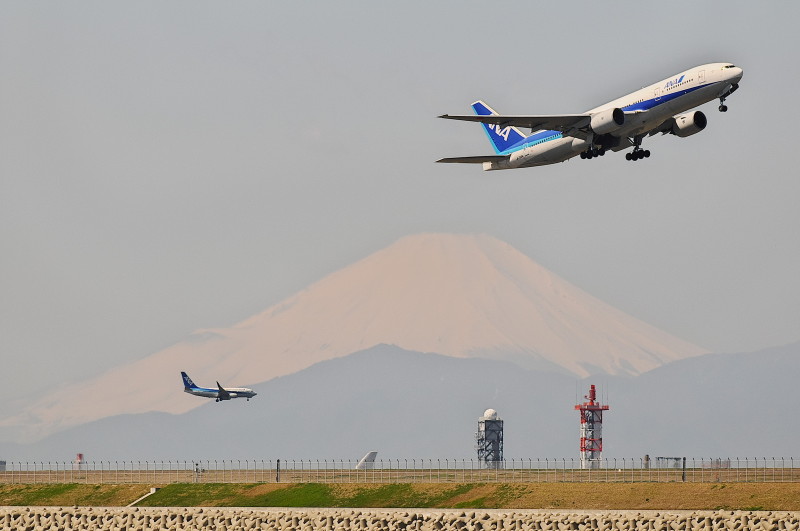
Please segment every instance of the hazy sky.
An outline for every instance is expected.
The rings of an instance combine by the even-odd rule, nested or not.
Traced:
[[[800,340],[800,185],[794,129],[800,120],[797,101],[800,3],[671,2],[667,7],[635,1],[585,4],[557,2],[207,2],[191,0],[163,2],[2,2],[0,12],[0,356],[5,376],[0,396],[4,401],[66,379],[74,380],[153,353],[201,328],[229,326],[405,235],[422,232],[483,232],[504,240],[589,293],[679,337],[717,351],[745,351]],[[660,137],[647,141],[650,159],[631,164],[620,154],[540,168],[486,173],[477,166],[433,164],[440,157],[488,154],[492,151],[478,125],[435,119],[439,113],[470,113],[469,104],[479,97],[506,113],[574,113],[583,111],[697,64],[727,60],[745,68],[740,91],[729,99],[727,115],[707,104],[708,129],[691,138]]]

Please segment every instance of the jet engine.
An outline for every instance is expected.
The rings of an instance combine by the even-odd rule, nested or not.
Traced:
[[[675,116],[673,125],[670,133],[679,137],[684,138],[702,131],[707,126],[707,119],[703,112],[698,111],[691,112]]]
[[[624,124],[625,120],[624,112],[619,108],[612,108],[594,114],[591,116],[590,127],[595,134],[604,134],[612,132],[618,129]]]

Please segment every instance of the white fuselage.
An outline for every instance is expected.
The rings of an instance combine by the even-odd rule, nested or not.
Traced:
[[[695,67],[660,81],[590,110],[585,113],[591,115],[617,107],[625,112],[624,125],[607,134],[620,140],[607,149],[617,151],[631,147],[635,139],[649,133],[671,118],[729,93],[742,76],[742,69],[727,63],[712,63]],[[578,155],[592,145],[595,139],[569,136],[553,130],[552,139],[533,142],[510,154],[508,160],[497,163],[484,163],[484,169],[501,169],[537,166],[561,162]],[[529,138],[543,134],[549,131],[539,131],[532,134]]]
[[[185,387],[184,392],[197,396],[217,399],[218,401],[239,398],[252,398],[258,394],[251,389],[247,388],[224,388],[224,394],[220,392],[220,389],[196,387]]]

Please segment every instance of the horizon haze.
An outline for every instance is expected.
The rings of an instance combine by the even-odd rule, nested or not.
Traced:
[[[112,416],[157,411],[180,415],[204,403],[183,393],[178,373],[186,371],[199,381],[219,381],[228,386],[250,386],[301,371],[319,362],[342,357],[380,344],[460,358],[478,358],[507,361],[525,369],[561,373],[579,378],[595,375],[635,376],[669,362],[705,354],[705,350],[659,330],[608,305],[564,281],[506,243],[485,235],[423,234],[402,238],[392,245],[322,279],[289,298],[233,326],[195,331],[187,339],[134,363],[119,366],[102,375],[62,387],[8,408],[0,423],[4,440],[35,440],[63,429]]]
[[[411,343],[386,328],[353,330],[343,321],[318,322],[317,344],[295,358],[274,361],[284,375],[325,359],[322,336],[331,336],[329,355],[345,356],[383,339],[414,350],[464,356],[494,356],[530,367],[556,367],[577,378],[597,370],[632,375],[702,353],[750,353],[800,341],[800,208],[794,136],[774,126],[800,122],[800,107],[793,103],[800,72],[786,61],[800,46],[800,3],[695,2],[680,0],[663,9],[630,0],[607,4],[441,2],[319,4],[249,0],[225,4],[204,0],[122,3],[70,2],[41,4],[14,0],[0,4],[0,291],[0,357],[5,377],[0,393],[4,408],[0,439],[113,414],[122,401],[132,410],[190,409],[189,395],[170,400],[179,376],[141,372],[138,390],[122,374],[172,352],[171,368],[230,385],[249,384],[246,320],[293,297],[301,304],[304,289],[406,238],[421,234],[483,235],[502,242],[570,285],[569,293],[594,308],[615,308],[591,319],[555,319],[559,333],[533,333],[519,316],[534,309],[509,278],[472,262],[462,267],[477,283],[503,277],[503,298],[514,312],[471,321],[488,308],[469,308],[469,300],[488,301],[462,278],[452,296],[465,303],[452,315],[436,315],[436,306],[413,312],[405,295],[424,298],[435,291],[404,292],[400,282],[415,264],[407,263],[383,289],[397,299],[404,315],[363,311],[408,327],[442,320],[448,339],[418,333]],[[709,119],[705,130],[688,138],[658,135],[644,140],[651,157],[631,164],[619,154],[512,172],[484,172],[473,166],[434,164],[439,158],[492,154],[480,125],[438,119],[439,114],[466,114],[478,98],[505,114],[560,114],[581,112],[696,65],[720,61],[742,66],[745,75],[723,114],[713,101],[699,108]],[[572,353],[563,364],[539,351],[568,336],[566,323],[581,323],[580,332],[559,346]],[[596,339],[606,325],[625,335],[626,341]],[[503,21],[504,30],[480,30],[476,21]],[[238,357],[223,359],[211,344],[227,344]],[[82,384],[102,381],[97,395],[81,395]],[[598,366],[593,368],[586,345],[597,345]],[[252,378],[272,377],[261,365]]]

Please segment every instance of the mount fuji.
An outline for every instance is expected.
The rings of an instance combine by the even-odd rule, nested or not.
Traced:
[[[670,362],[704,354],[708,351],[672,336],[609,306],[550,272],[508,244],[486,235],[421,234],[402,238],[390,246],[324,278],[300,292],[254,316],[228,328],[198,330],[185,340],[133,363],[121,366],[93,379],[64,386],[0,420],[6,440],[32,441],[71,427],[117,415],[156,412],[182,414],[205,403],[183,393],[178,372],[186,371],[197,381],[250,386],[295,373],[323,361],[344,357],[383,343],[411,351],[436,353],[457,358],[478,358],[513,363],[526,369],[554,371],[580,378],[593,374],[635,376]]]

